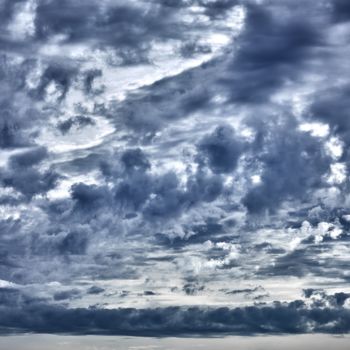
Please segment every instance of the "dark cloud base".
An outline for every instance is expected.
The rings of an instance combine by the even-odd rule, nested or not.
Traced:
[[[233,335],[286,334],[321,333],[342,334],[350,332],[350,310],[344,307],[344,303],[349,299],[350,294],[342,293],[328,295],[322,291],[308,289],[304,291],[304,295],[311,303],[307,304],[302,300],[296,300],[292,302],[275,302],[271,304],[257,304],[252,306],[232,308],[226,307],[215,308],[211,307],[174,307],[139,309],[134,308],[102,309],[94,307],[86,308],[67,308],[62,305],[49,304],[43,300],[29,298],[14,289],[2,289],[0,295],[0,329],[2,334],[17,333],[55,333],[71,334],[152,336],[160,337],[165,336],[200,336]],[[18,306],[9,306],[16,303]]]

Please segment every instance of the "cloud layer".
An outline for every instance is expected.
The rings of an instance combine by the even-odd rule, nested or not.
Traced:
[[[292,333],[314,332],[349,333],[349,261],[350,256],[349,165],[348,145],[350,141],[348,64],[350,23],[349,6],[344,0],[304,1],[302,5],[290,0],[243,0],[105,1],[0,0],[0,298],[2,331],[153,335]]]

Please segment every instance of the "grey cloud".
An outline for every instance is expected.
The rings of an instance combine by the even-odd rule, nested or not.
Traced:
[[[182,288],[184,292],[188,295],[195,295],[200,292],[204,290],[206,286],[200,285],[197,283],[187,283],[185,284],[184,284],[183,288]]]
[[[216,128],[212,134],[208,135],[201,141],[199,145],[199,149],[203,154],[206,159],[211,170],[215,173],[227,173],[232,172],[235,168],[242,150],[242,146],[237,139],[232,128],[228,125],[224,125]]]
[[[223,192],[223,180],[220,176],[207,174],[200,165],[196,173],[188,177],[185,188],[180,187],[180,181],[175,173],[171,171],[160,175],[153,175],[150,171],[152,165],[145,154],[139,149],[127,149],[120,155],[120,162],[119,166],[117,160],[105,161],[101,164],[101,168],[104,175],[115,183],[115,187],[112,191],[114,199],[114,205],[122,211],[141,211],[145,219],[150,221],[155,220],[165,220],[177,217],[186,210],[202,202],[210,202],[215,200]],[[230,139],[231,133],[228,131],[228,140],[225,140],[223,147],[236,147],[235,141]],[[92,193],[92,186],[87,186],[80,183],[79,188],[86,188]],[[72,196],[76,199],[77,195],[75,194],[78,184],[72,187]],[[232,162],[229,152],[225,155],[230,167]],[[100,196],[106,204],[108,195],[105,189],[105,194]],[[97,198],[88,198],[87,203],[92,204]],[[235,160],[235,154],[232,154],[234,164]],[[99,193],[104,190],[100,188]]]
[[[27,305],[19,301],[11,308],[2,305],[0,324],[2,331],[48,333],[95,334],[159,336],[172,336],[234,334],[247,335],[271,333],[278,334],[296,334],[314,332],[341,334],[349,331],[349,311],[341,307],[307,307],[301,299],[288,303],[282,303],[276,302],[271,305],[264,305],[229,309],[228,307],[216,308],[193,307],[187,308],[174,307],[151,309],[117,309],[111,310],[94,308],[84,309],[69,309],[38,302]]]
[[[51,63],[43,72],[40,78],[40,82],[37,88],[30,92],[33,97],[41,99],[45,98],[47,89],[50,83],[55,83],[60,93],[57,101],[62,101],[65,97],[69,90],[77,73],[76,67],[64,64],[55,63]]]
[[[58,251],[62,254],[66,254],[81,255],[85,253],[87,248],[88,242],[88,236],[87,232],[85,232],[83,228],[79,230],[74,230],[66,234],[64,238],[58,243]]]
[[[94,185],[87,185],[83,183],[75,183],[71,188],[71,195],[72,199],[76,202],[76,208],[88,211],[91,210],[96,210],[100,206],[104,206],[108,204],[108,201],[111,201],[110,194],[108,188],[100,186]]]
[[[81,127],[95,125],[95,123],[90,117],[82,116],[76,116],[59,123],[58,126],[59,130],[64,134],[65,134],[70,131],[73,126],[77,126],[79,128],[83,128]]]
[[[150,220],[159,219],[176,218],[186,211],[203,202],[212,202],[221,195],[223,188],[222,179],[216,176],[209,176],[205,174],[199,169],[197,173],[188,179],[185,190],[181,189],[179,180],[175,174],[170,172],[165,174],[159,178],[155,179],[153,190],[154,197],[146,204],[144,211],[144,216]]]
[[[310,191],[327,185],[322,183],[322,176],[328,172],[332,160],[322,149],[322,141],[316,139],[307,134],[297,130],[298,124],[291,118],[285,118],[277,119],[275,125],[267,124],[268,125],[257,126],[257,135],[255,141],[255,152],[253,161],[261,161],[263,167],[263,171],[261,177],[261,183],[252,188],[243,199],[243,202],[251,213],[260,213],[267,210],[273,212],[285,200],[297,198],[302,201],[308,195]]]
[[[47,149],[43,147],[36,147],[18,154],[14,155],[10,158],[10,166],[15,170],[25,169],[26,168],[37,164],[47,157]]]
[[[225,233],[223,225],[219,224],[216,219],[207,218],[204,224],[189,225],[185,228],[192,234],[185,238],[179,237],[169,237],[163,234],[155,234],[155,241],[158,245],[168,247],[176,251],[182,251],[188,247],[192,245],[201,244],[209,240],[216,242],[221,242],[227,240],[232,240],[232,236]],[[218,252],[218,251],[212,252],[216,249],[213,249],[207,253],[207,258],[222,258],[222,251]]]
[[[144,294],[146,296],[154,296],[158,294],[152,291],[144,291],[143,295]]]
[[[265,291],[263,287],[259,286],[258,287],[252,288],[239,289],[235,289],[230,291],[226,291],[226,294],[230,294],[234,295],[239,294],[245,294],[247,295],[252,294],[258,292],[263,292]]]
[[[310,289],[306,289],[303,291],[306,298],[311,299],[312,299],[314,304],[320,306],[325,306],[326,302],[330,303],[333,306],[340,307],[344,306],[345,302],[350,298],[350,294],[349,293],[339,292],[332,295],[328,295],[324,290]]]
[[[98,89],[94,88],[94,82],[96,79],[97,78],[102,77],[103,73],[102,73],[101,69],[91,69],[85,72],[84,73],[84,87],[85,93],[90,94],[98,94],[103,92],[103,89]]]
[[[211,52],[213,52],[212,51],[209,45],[198,44],[196,41],[192,40],[191,41],[185,42],[181,47],[180,51],[182,56],[186,58],[195,56],[196,55],[199,53],[203,54],[207,54]]]
[[[342,261],[342,259],[335,259],[327,258],[323,260],[318,259],[314,259],[314,256],[318,256],[322,251],[331,251],[332,247],[332,243],[326,242],[320,247],[316,243],[311,242],[291,252],[279,255],[275,258],[275,264],[266,266],[261,269],[258,274],[265,277],[272,276],[296,276],[301,278],[310,275],[321,277],[329,276],[331,278],[337,278],[345,282],[349,280],[349,276],[348,272],[349,264],[347,261]]]
[[[144,205],[151,193],[152,184],[152,180],[149,175],[142,172],[137,172],[126,178],[117,185],[115,194],[115,198],[118,204],[123,208],[127,208],[130,210],[138,210]]]
[[[150,168],[150,164],[147,158],[143,152],[139,149],[129,149],[124,152],[121,157],[121,161],[125,167],[127,171],[142,170],[146,170]]]
[[[34,195],[39,194],[47,193],[51,189],[55,187],[58,176],[56,173],[51,170],[44,171],[42,172],[34,168],[27,168],[20,171],[11,168],[10,171],[4,171],[0,173],[1,184],[5,187],[10,187],[18,191],[23,194],[27,198],[31,199]]]
[[[199,2],[205,9],[205,13],[211,18],[216,18],[224,15],[227,11],[231,9],[238,4],[242,3],[242,1],[238,0],[225,0],[207,1],[203,0],[205,1],[199,1]]]
[[[305,21],[302,15],[296,15],[302,9],[295,7],[292,17],[286,19],[280,16],[279,9],[274,10],[275,3],[260,6],[250,2],[247,6],[247,19],[244,32],[239,39],[239,50],[233,61],[228,75],[222,78],[222,83],[229,85],[230,94],[232,102],[254,103],[267,102],[270,96],[289,79],[296,79],[300,71],[301,66],[312,56],[312,49],[322,44],[322,31],[310,20]],[[288,1],[281,4],[283,14],[283,7],[292,6]],[[307,2],[305,5],[310,11],[314,11]]]
[[[0,9],[1,9],[0,13],[1,15],[2,25],[7,24],[11,20],[13,16],[16,12],[16,6],[18,6],[20,4],[25,2],[27,0],[5,0],[0,3]]]
[[[189,298],[201,294],[216,303],[213,286],[219,291],[231,286],[218,296],[230,304],[234,295],[248,295],[251,303],[259,299],[258,288],[233,287],[226,282],[239,278],[254,286],[257,278],[264,284],[281,277],[298,276],[306,287],[310,278],[317,278],[319,284],[338,283],[342,288],[350,280],[347,248],[349,241],[348,174],[343,183],[331,184],[327,179],[332,163],[342,162],[348,172],[348,150],[335,161],[324,148],[333,136],[349,145],[348,98],[349,89],[343,59],[347,50],[347,38],[341,37],[349,17],[345,1],[277,1],[193,0],[116,2],[106,1],[36,1],[34,33],[18,38],[8,29],[24,0],[0,2],[0,52],[0,147],[2,151],[0,174],[0,279],[19,284],[18,288],[0,288],[0,327],[5,334],[12,331],[86,334],[111,334],[164,336],[318,332],[349,333],[348,291],[331,295],[317,288],[304,292],[305,300],[287,303],[259,304],[237,308],[191,307],[148,308],[149,303],[168,302],[163,290]],[[331,223],[343,230],[335,239],[328,233],[317,243],[314,235],[301,233],[299,244],[292,249],[289,243],[301,231],[303,220],[308,220],[313,231],[320,222]],[[246,15],[244,28],[235,38],[227,16],[236,4],[242,6]],[[300,123],[320,121],[330,126],[329,135],[318,137],[300,130]],[[121,286],[128,291],[113,293],[111,279],[127,284],[124,280],[149,281],[141,287]],[[198,64],[175,75],[167,55],[174,55],[174,65]],[[134,88],[139,83],[144,85],[126,93],[123,100],[115,98],[115,89]],[[111,304],[132,305],[137,297],[142,308],[110,309]],[[133,86],[118,77],[121,71],[140,79]],[[89,305],[92,300],[105,307],[73,308],[78,297],[80,305]],[[86,279],[85,290],[75,290],[76,280]],[[306,97],[308,105],[297,113],[299,106],[294,102]],[[214,56],[205,63],[196,61],[211,50]],[[64,287],[48,291],[54,281],[60,282]],[[160,62],[151,62],[151,54],[161,54]],[[151,84],[154,71],[162,78]],[[160,273],[171,281],[171,286],[159,277]],[[253,181],[252,175],[259,175],[261,181]],[[221,47],[221,40],[233,40]]]
[[[53,297],[55,301],[71,300],[77,298],[79,298],[81,293],[80,292],[80,291],[76,289],[71,289],[73,290],[68,290],[64,291],[56,292]]]
[[[103,293],[105,290],[106,289],[97,286],[93,286],[89,288],[87,292],[89,294],[95,295]]]
[[[0,89],[1,94],[0,99],[0,147],[7,149],[26,146],[33,144],[33,135],[30,135],[28,131],[40,118],[44,114],[35,107],[32,103],[25,84],[27,78],[34,63],[33,60],[27,59],[19,63],[13,60],[13,56],[2,53],[0,56],[0,77],[2,82]]]
[[[350,125],[348,117],[348,111],[350,107],[349,101],[347,97],[350,92],[350,85],[338,86],[329,88],[319,91],[317,95],[314,98],[310,108],[310,115],[315,119],[321,121],[330,125],[334,131],[336,133],[343,137],[341,138],[348,143],[350,142]]]
[[[222,87],[216,83],[216,77],[218,65],[223,64],[221,58],[214,58],[207,67],[204,63],[202,66],[187,70],[171,78],[167,77],[159,80],[149,86],[142,87],[140,90],[130,95],[126,101],[110,107],[114,115],[119,115],[124,117],[116,119],[116,125],[122,125],[132,130],[138,137],[138,142],[148,143],[153,138],[156,131],[161,130],[167,125],[183,119],[196,112],[204,112],[206,115],[213,107],[212,98],[214,94],[221,91]],[[210,81],[213,85],[207,84],[203,84],[203,73],[206,77],[206,80]]]
[[[330,3],[333,7],[333,17],[336,22],[345,22],[350,20],[350,5],[348,1],[344,0],[331,0]]]
[[[45,193],[54,187],[59,176],[51,169],[43,171],[35,167],[47,157],[47,150],[42,147],[36,147],[18,154],[11,156],[9,160],[9,167],[0,171],[0,175],[1,183],[6,187],[11,187],[20,192],[28,198],[30,198],[35,195]]]
[[[120,58],[122,64],[135,64],[148,61],[147,54],[152,40],[160,39],[179,38],[182,33],[179,22],[176,16],[176,6],[170,11],[167,7],[160,4],[153,4],[151,10],[141,4],[137,6],[130,4],[114,4],[105,2],[103,6],[97,1],[84,2],[80,1],[72,3],[68,1],[62,1],[59,5],[53,1],[40,1],[36,11],[36,32],[35,39],[42,43],[57,35],[64,35],[64,42],[69,43],[85,42],[98,48],[106,45],[113,48]]]

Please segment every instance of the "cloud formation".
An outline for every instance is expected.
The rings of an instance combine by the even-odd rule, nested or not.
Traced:
[[[302,5],[290,0],[244,0],[104,1],[0,0],[0,326],[3,332],[27,332],[162,335],[286,333],[320,332],[349,333],[350,228],[349,165],[348,147],[350,140],[348,67],[350,20],[348,1],[342,0],[304,1]]]
[[[248,335],[272,333],[277,334],[281,333],[296,334],[308,332],[321,332],[337,334],[349,332],[350,311],[341,307],[349,295],[345,296],[338,294],[326,298],[332,300],[337,300],[334,307],[322,307],[318,305],[307,307],[303,301],[299,300],[288,303],[277,302],[272,305],[263,305],[231,309],[227,307],[215,308],[193,307],[187,308],[173,307],[149,309],[137,309],[131,308],[107,310],[94,308],[84,309],[68,309],[59,305],[55,306],[46,304],[39,300],[19,299],[16,290],[6,289],[0,291],[1,299],[1,306],[0,329],[4,332],[22,332],[88,334],[130,335],[155,336],[208,336],[218,334],[231,334]],[[75,290],[55,295],[55,300],[60,301],[76,296]],[[4,306],[10,301],[14,303],[11,308]]]

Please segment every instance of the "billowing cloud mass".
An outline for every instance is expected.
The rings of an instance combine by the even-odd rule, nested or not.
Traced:
[[[349,180],[350,112],[350,86],[348,57],[350,53],[350,3],[346,0],[297,1],[291,0],[63,0],[0,0],[0,334],[27,332],[167,336],[238,334],[303,333],[316,332],[341,334],[350,332],[350,184]]]

